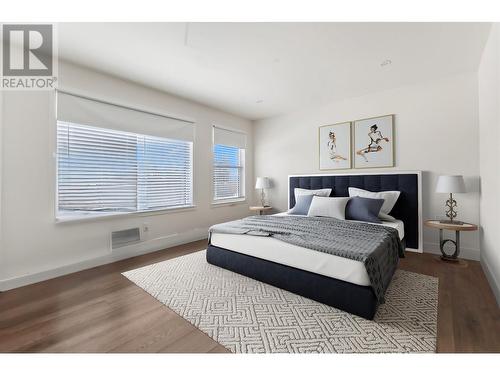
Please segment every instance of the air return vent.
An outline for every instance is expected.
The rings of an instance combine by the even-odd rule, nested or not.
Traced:
[[[125,229],[127,230],[116,231],[112,232],[111,239],[111,245],[112,249],[115,249],[134,244],[140,241],[140,229],[138,228]]]

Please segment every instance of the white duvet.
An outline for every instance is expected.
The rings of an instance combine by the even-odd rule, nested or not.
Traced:
[[[291,244],[269,237],[265,237],[246,235],[213,233],[211,239],[212,245],[277,263],[330,277],[359,285],[366,286],[370,285],[369,278],[363,263],[361,262],[313,250]],[[382,225],[391,227],[397,229],[400,238],[404,239],[404,225],[402,221],[398,220],[395,222],[384,222],[375,225]],[[278,213],[279,216],[287,215],[287,213]]]

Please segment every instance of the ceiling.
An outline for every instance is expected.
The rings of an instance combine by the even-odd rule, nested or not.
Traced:
[[[60,58],[214,107],[252,120],[265,118],[293,111],[303,106],[314,105],[464,72],[477,70],[481,54],[491,25],[478,23],[60,23],[58,30]]]

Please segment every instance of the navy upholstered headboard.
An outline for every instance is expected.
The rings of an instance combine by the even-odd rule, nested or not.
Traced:
[[[422,251],[421,204],[421,172],[398,172],[392,173],[346,174],[325,175],[321,174],[315,175],[295,175],[289,176],[289,208],[295,206],[294,188],[316,189],[327,188],[332,188],[332,196],[348,196],[348,187],[355,187],[375,192],[381,191],[396,190],[401,192],[399,199],[390,214],[404,223],[406,247]]]

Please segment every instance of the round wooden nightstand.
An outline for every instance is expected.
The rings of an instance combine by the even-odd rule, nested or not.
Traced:
[[[251,206],[249,207],[250,211],[258,211],[259,213],[259,215],[263,215],[266,211],[272,210],[272,207],[270,206]]]
[[[452,223],[443,223],[438,220],[427,220],[424,224],[428,227],[435,228],[439,229],[439,237],[440,249],[442,254],[441,259],[448,261],[457,261],[460,251],[460,231],[475,231],[478,229],[477,225],[469,223],[462,223],[458,224]],[[455,240],[447,239],[443,239],[443,230],[448,230],[455,231]],[[447,242],[454,244],[455,248],[454,253],[450,255],[445,252],[444,247]]]

